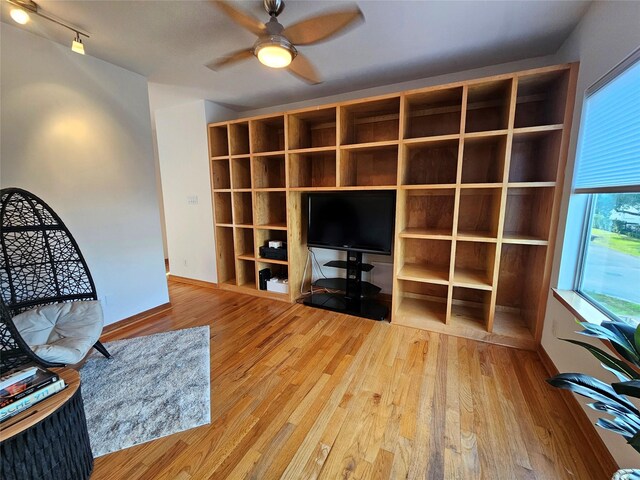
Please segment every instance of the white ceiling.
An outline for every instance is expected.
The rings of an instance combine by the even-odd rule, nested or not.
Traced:
[[[585,0],[553,1],[429,1],[369,0],[357,2],[365,17],[365,23],[337,38],[325,43],[300,49],[317,67],[325,82],[315,86],[307,85],[284,71],[268,69],[252,59],[216,73],[202,66],[228,52],[253,45],[255,37],[232,22],[209,1],[169,0],[108,1],[98,0],[36,0],[42,9],[90,33],[92,37],[85,40],[86,53],[146,76],[153,83],[172,86],[197,98],[209,99],[237,110],[245,110],[286,103],[489,65],[555,53],[582,17],[590,2]],[[289,0],[279,20],[286,26],[317,13],[341,7],[343,1]],[[71,44],[72,33],[44,20],[36,18],[24,28],[60,43]],[[236,5],[267,21],[261,1],[239,1]],[[7,2],[2,1],[2,21],[9,22]]]

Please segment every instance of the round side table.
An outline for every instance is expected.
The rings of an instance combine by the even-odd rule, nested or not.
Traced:
[[[65,389],[40,402],[28,409],[0,424],[0,477],[4,480],[48,479],[55,480],[68,480],[89,479],[93,468],[93,458],[89,441],[80,386],[80,378],[78,372],[69,368],[51,369],[59,374],[67,385]]]

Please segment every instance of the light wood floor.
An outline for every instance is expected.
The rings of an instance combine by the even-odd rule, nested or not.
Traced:
[[[92,479],[281,479],[407,479],[573,479],[608,478],[572,419],[559,393],[544,383],[545,371],[536,354],[480,343],[249,296],[174,283],[169,285],[173,309],[167,314],[109,333],[105,341],[200,325],[211,326],[212,424],[98,458]]]

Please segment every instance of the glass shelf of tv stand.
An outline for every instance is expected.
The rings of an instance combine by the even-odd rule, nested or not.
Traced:
[[[345,292],[347,285],[347,280],[344,278],[322,278],[313,283],[313,287],[318,288],[336,291]],[[372,297],[381,292],[381,288],[368,282],[363,281],[361,284],[361,298],[367,298]]]
[[[328,262],[324,264],[324,266],[341,269],[347,269],[347,261],[335,260]],[[374,266],[370,264],[362,263],[361,266],[361,271],[363,272],[367,272],[371,271],[374,267]]]

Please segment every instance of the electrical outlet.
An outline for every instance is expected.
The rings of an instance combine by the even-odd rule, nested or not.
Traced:
[[[188,265],[188,263],[187,259],[184,259],[183,262],[185,267],[189,266]]]
[[[187,196],[187,204],[190,205],[198,205],[198,196],[196,195],[189,195],[191,196]]]

